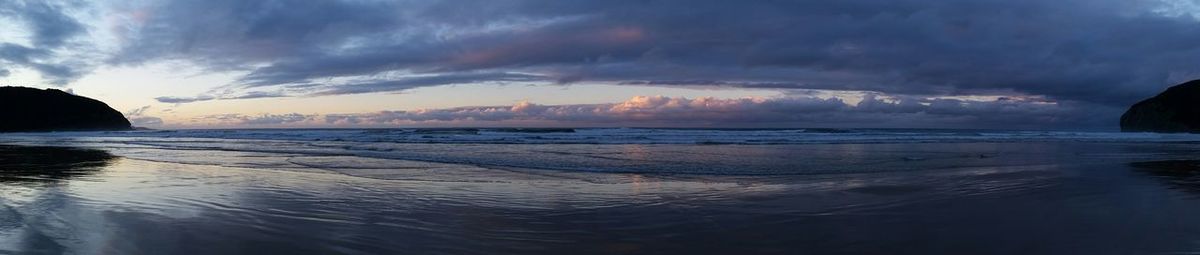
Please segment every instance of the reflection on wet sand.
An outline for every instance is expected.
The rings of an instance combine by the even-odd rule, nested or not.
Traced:
[[[578,172],[488,168],[337,156],[302,156],[243,153],[221,158],[219,152],[199,150],[192,154],[144,153],[141,158],[177,156],[182,159],[217,161],[230,165],[189,164],[143,160],[127,151],[120,160],[102,151],[56,148],[0,147],[4,178],[0,190],[0,253],[159,254],[710,254],[886,253],[897,254],[1131,254],[1193,251],[1200,205],[1174,195],[1155,179],[1129,173],[1127,145],[1095,146],[1001,144],[1002,150],[993,150],[984,145],[933,144],[894,153],[895,146],[872,146],[716,147],[628,146],[622,154],[589,153],[590,158],[628,157],[635,168],[649,160],[673,160],[696,151],[709,158],[732,158],[739,153],[794,157],[798,160],[826,159],[803,166],[870,167],[881,171],[853,171],[849,174],[742,176]],[[964,150],[1005,152],[987,159],[960,156]],[[291,168],[238,166],[280,166],[271,162],[290,162],[308,167],[303,172]],[[1188,169],[1198,163],[1152,163]],[[996,160],[1041,163],[1032,165],[994,164]],[[911,161],[876,159],[909,157],[925,158]]]
[[[1200,193],[1200,160],[1163,160],[1161,161],[1147,161],[1130,163],[1130,165],[1139,171],[1157,177],[1170,184],[1172,188],[1195,193]]]
[[[50,222],[39,220],[60,217],[58,209],[71,206],[74,202],[68,199],[62,199],[62,194],[54,191],[71,180],[96,174],[114,162],[118,157],[101,150],[58,147],[0,146],[0,207],[0,254],[27,254],[55,254],[68,252],[65,246],[60,244],[62,236],[54,234],[54,228],[42,224]]]
[[[113,162],[117,157],[102,150],[60,147],[1,146],[0,147],[0,182],[52,182],[92,174]]]

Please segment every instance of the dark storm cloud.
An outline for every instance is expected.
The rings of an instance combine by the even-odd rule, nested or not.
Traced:
[[[0,42],[0,63],[4,63],[35,70],[53,84],[64,85],[84,75],[92,65],[83,61],[62,59],[57,52],[67,48],[68,44],[75,38],[83,34],[88,30],[77,20],[66,14],[65,4],[57,4],[46,1],[5,1],[0,3],[0,18],[9,18],[21,22],[23,26],[31,32],[31,46],[24,46],[11,43]]]
[[[328,87],[325,93],[354,93],[409,89],[416,87],[481,81],[473,79],[413,83],[404,77],[339,88],[332,78],[406,74],[452,76],[462,73],[529,73],[543,76],[541,82],[593,82],[679,84],[692,80],[701,85],[877,91],[898,94],[961,94],[1011,92],[1119,106],[1151,94],[1171,83],[1196,77],[1200,55],[1200,25],[1190,15],[1166,16],[1163,2],[1148,0],[999,0],[931,1],[926,0],[768,1],[256,1],[214,1],[172,1],[152,6],[147,24],[128,32],[132,40],[116,61],[131,63],[163,58],[185,58],[211,64],[211,68],[241,68],[251,72],[241,79],[241,86],[252,87],[319,83]]]

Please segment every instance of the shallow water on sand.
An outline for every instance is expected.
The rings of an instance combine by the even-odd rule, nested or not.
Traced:
[[[1090,143],[1068,142],[875,144],[699,145],[652,144],[596,145],[545,144],[497,145],[425,144],[392,149],[413,151],[405,158],[352,154],[302,153],[295,150],[280,151],[200,147],[182,149],[83,139],[60,147],[0,146],[0,253],[153,254],[407,254],[794,254],[798,253],[985,254],[1066,254],[1186,253],[1200,251],[1200,171],[1195,159],[1200,146],[1184,143]]]

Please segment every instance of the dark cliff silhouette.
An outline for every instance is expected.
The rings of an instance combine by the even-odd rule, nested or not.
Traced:
[[[0,132],[33,132],[56,131],[89,131],[132,130],[131,124],[121,113],[113,109],[104,103],[93,99],[74,95],[55,89],[39,89],[20,87],[0,87]]]
[[[1134,105],[1121,116],[1120,124],[1122,132],[1154,132],[1175,133],[1188,132],[1195,133],[1200,132],[1200,79],[1174,86],[1156,96],[1140,102]]]

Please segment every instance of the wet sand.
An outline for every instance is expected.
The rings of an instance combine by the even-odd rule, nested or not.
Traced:
[[[496,169],[473,166],[411,162],[400,178],[377,178],[369,173],[357,176],[335,171],[232,167],[134,159],[95,149],[0,146],[0,253],[159,254],[564,254],[794,254],[798,253],[985,254],[1086,254],[1185,253],[1200,250],[1199,189],[1195,184],[1195,162],[1178,161],[1191,153],[1191,145],[1152,146],[1115,144],[1066,146],[1090,153],[1083,156],[1028,164],[944,164],[935,170],[862,172],[841,174],[754,176],[728,176],[626,173],[567,173],[559,171]],[[888,164],[928,164],[917,157]],[[1083,155],[1069,150],[1061,155]]]

